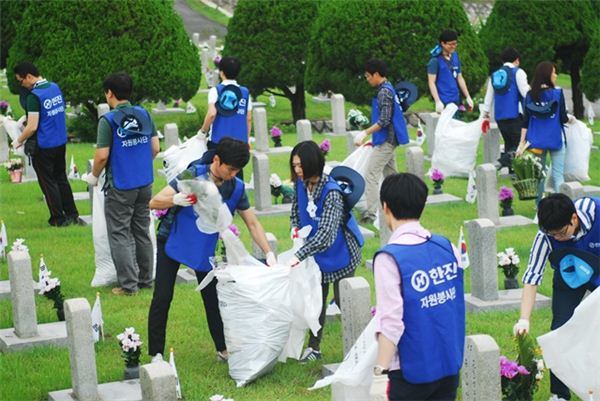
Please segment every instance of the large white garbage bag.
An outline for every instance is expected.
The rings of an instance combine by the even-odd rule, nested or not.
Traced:
[[[188,167],[190,163],[200,158],[206,152],[207,148],[206,139],[196,135],[178,146],[173,145],[163,153],[163,159],[164,171],[168,182],[174,179],[178,174],[182,172]]]
[[[588,400],[588,391],[592,390],[594,395],[600,394],[600,343],[599,339],[600,325],[600,292],[597,288],[576,308],[574,314],[568,322],[559,328],[537,338],[537,340],[543,351],[543,358],[546,365],[554,374],[583,400]]]
[[[593,142],[593,137],[591,129],[586,126],[582,121],[577,120],[572,124],[567,124],[565,132],[567,142],[564,169],[564,177],[565,181],[577,181],[582,182],[590,180],[588,173],[591,149]]]
[[[283,265],[268,267],[250,256],[247,251],[242,252],[243,246],[240,240],[227,229],[222,234],[227,251],[228,265],[214,270],[218,280],[217,289],[220,313],[223,321],[225,338],[229,355],[229,374],[236,382],[237,386],[241,387],[272,370],[288,339],[293,318],[290,294],[290,267]],[[245,264],[230,264],[230,259],[234,261],[243,260]]]
[[[322,305],[321,272],[313,257],[309,257],[290,270],[290,288],[291,306],[293,314],[293,322],[288,340],[279,358],[280,361],[285,362],[287,358],[299,359],[301,355],[307,330],[311,330],[315,336],[320,328],[319,319]],[[293,248],[278,255],[278,262],[283,265],[287,265],[304,243],[311,230],[311,226],[306,226],[297,232],[299,237],[293,240]]]
[[[452,118],[458,107],[454,104],[448,104],[441,115],[435,130],[435,144],[431,167],[442,171],[446,177],[454,176],[457,177],[467,177],[471,171],[475,168],[477,152],[481,131],[482,119],[467,123]]]
[[[373,145],[369,142],[364,144],[359,147],[348,156],[341,164],[341,165],[352,168],[360,174],[364,178],[369,159],[373,150]],[[355,210],[362,214],[367,210],[367,206],[366,197],[364,193],[354,207]],[[382,176],[380,182],[383,178]]]

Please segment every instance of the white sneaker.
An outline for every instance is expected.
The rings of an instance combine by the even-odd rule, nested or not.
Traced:
[[[155,363],[164,362],[164,361],[163,357],[161,353],[157,353],[156,355],[152,357],[151,363]]]
[[[567,401],[566,399],[556,396],[558,395],[552,394],[549,400],[547,401]]]

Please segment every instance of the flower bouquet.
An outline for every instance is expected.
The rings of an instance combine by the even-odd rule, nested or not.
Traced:
[[[498,266],[503,272],[505,277],[504,284],[506,289],[513,289],[518,288],[518,283],[516,277],[519,270],[518,264],[520,263],[520,259],[518,255],[514,252],[514,248],[506,248],[504,252],[497,253],[498,260]]]
[[[512,204],[514,196],[513,191],[509,188],[505,186],[501,186],[499,193],[499,198],[500,204],[502,208],[502,213],[501,211],[502,216],[510,216],[515,214],[512,208]]]
[[[3,163],[3,165],[9,172],[21,170],[23,169],[23,162],[21,158],[15,158],[7,161]]]
[[[516,336],[518,355],[516,361],[510,360],[504,356],[500,356],[500,368],[502,393],[504,401],[531,401],[540,381],[543,377],[544,365],[541,355],[541,350],[537,345],[535,341],[530,335],[525,333]]]
[[[329,140],[330,139],[324,139],[322,143],[319,146],[319,147],[322,152],[324,157],[326,157],[331,148],[331,144]]]
[[[434,191],[433,192],[434,195],[438,194],[442,194],[442,186],[444,182],[444,174],[439,170],[435,168],[430,172],[430,177],[433,182]]]
[[[53,301],[53,306],[56,311],[59,321],[65,321],[64,310],[64,297],[61,292],[60,281],[58,278],[51,278],[51,271],[47,271],[43,276],[40,283],[41,288],[39,292],[40,295],[43,295],[47,298]]]
[[[121,356],[125,362],[126,367],[125,369],[124,376],[125,380],[139,378],[139,367],[141,351],[141,345],[143,344],[140,340],[139,334],[135,333],[135,329],[133,327],[125,328],[125,331],[117,336],[121,350]]]
[[[281,139],[282,133],[281,129],[276,126],[273,126],[270,131],[271,137],[274,143],[275,147],[280,147],[282,146]]]
[[[518,157],[515,157],[512,162],[512,168],[517,178],[513,180],[513,184],[519,195],[519,200],[528,200],[537,198],[537,188],[540,180],[542,180],[546,175],[544,167],[538,157],[530,153],[526,153]]]

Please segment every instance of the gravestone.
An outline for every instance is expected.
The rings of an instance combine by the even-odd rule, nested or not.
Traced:
[[[142,397],[142,401],[177,401],[176,378],[174,372],[170,365],[165,361],[157,363],[152,363],[141,366],[140,371],[140,381]]]
[[[421,179],[423,179],[424,175],[424,153],[421,147],[411,146],[413,147],[407,147],[405,151],[406,155],[406,172],[411,173],[415,175]]]
[[[110,106],[106,103],[99,103],[97,107],[97,116],[99,120],[102,116],[110,111]]]
[[[371,319],[371,300],[369,283],[362,277],[353,277],[340,280],[340,302],[342,330],[343,352],[346,355],[358,338]]]
[[[334,94],[331,98],[332,121],[333,125],[333,135],[346,135],[346,123],[344,103],[345,102],[343,94]]]
[[[357,147],[354,143],[354,139],[356,135],[357,135],[362,131],[348,131],[346,134],[346,143],[347,155],[349,155],[353,153],[357,148]]]
[[[581,183],[574,181],[576,182],[563,182],[560,186],[559,191],[567,196],[573,200],[583,197],[585,194],[584,188]]]
[[[57,322],[38,325],[33,285],[31,260],[28,251],[13,251],[8,253],[8,261],[12,309],[14,328],[0,329],[0,352],[7,352],[18,351],[37,346],[51,345],[66,346],[66,328],[64,322]]]
[[[440,116],[440,114],[434,112],[432,113],[425,113],[419,114],[425,123],[425,132],[427,139],[427,155],[430,159],[432,157],[435,145],[435,132]]]
[[[9,160],[9,151],[8,134],[4,126],[3,122],[4,121],[0,121],[0,163],[3,163]],[[0,117],[1,120],[3,120],[8,117]]]
[[[164,132],[165,150],[169,149],[172,146],[177,146],[180,144],[179,139],[178,128],[176,123],[167,123],[164,127]]]
[[[309,120],[308,120],[302,119],[304,120],[299,120],[296,122],[297,140],[298,143],[305,141],[313,140],[312,139],[312,133],[311,124]]]
[[[199,33],[195,32],[192,35],[192,41],[197,48],[200,44],[200,37]]]
[[[84,226],[91,225],[93,221],[92,217],[93,213],[94,186],[88,185],[88,190],[90,205],[90,215],[80,215],[78,220],[78,224]],[[93,167],[93,159],[88,159],[87,164],[86,173],[91,175]],[[102,176],[102,173],[99,175]]]
[[[210,35],[208,40],[209,56],[212,60],[213,59],[216,57],[216,47],[217,39],[216,35]]]
[[[252,112],[253,114],[253,122],[255,141],[255,150],[259,152],[268,152],[269,150],[267,122],[267,117],[265,108],[253,108]]]
[[[269,160],[266,153],[257,152],[253,152],[252,155],[253,178],[255,209],[256,216],[289,215],[291,208],[291,204],[272,204],[271,189],[270,184]]]
[[[496,123],[491,123],[490,128],[485,135],[483,133],[484,145],[484,163],[490,163],[494,165],[494,166],[499,165],[498,159],[500,158],[500,139],[501,135]]]
[[[252,241],[252,253],[253,257],[259,260],[266,260],[266,255],[262,249],[258,245],[255,241]],[[274,234],[270,232],[265,233],[270,248],[273,253],[277,256],[277,239]]]
[[[461,372],[461,379],[462,401],[502,401],[499,365],[500,350],[494,339],[488,335],[472,335],[465,338],[465,346],[464,362]]]

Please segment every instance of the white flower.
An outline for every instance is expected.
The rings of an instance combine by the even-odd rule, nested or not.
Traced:
[[[506,255],[510,257],[511,256],[515,255],[514,248],[506,248],[505,251]]]
[[[515,254],[511,257],[512,263],[512,264],[517,265],[519,264],[520,260],[519,256],[516,254]]]
[[[538,359],[537,362],[537,368],[540,372],[541,371],[545,368],[543,359]]]
[[[497,257],[500,259],[507,256],[504,252],[499,252],[498,254],[497,252]]]
[[[12,250],[15,251],[28,251],[28,248],[24,243],[25,240],[21,238],[17,238],[14,242],[12,246]]]
[[[506,266],[511,264],[510,258],[508,256],[504,255],[500,258],[499,265],[502,266]]]
[[[543,373],[544,372],[540,371],[535,375],[535,379],[538,380],[538,381],[543,379]]]
[[[282,184],[280,177],[276,174],[275,173],[270,176],[270,185],[276,188],[280,187]]]
[[[215,394],[209,398],[209,401],[222,401],[224,400],[224,396],[219,394]]]

